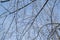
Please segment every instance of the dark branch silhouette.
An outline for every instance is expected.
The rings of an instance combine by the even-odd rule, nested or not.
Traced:
[[[10,1],[11,0],[1,0],[0,2],[3,3]]]

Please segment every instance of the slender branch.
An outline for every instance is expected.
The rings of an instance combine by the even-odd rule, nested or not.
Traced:
[[[47,0],[46,1],[40,10],[34,18],[31,24],[28,28],[24,33],[23,36],[25,35],[27,31],[31,28],[35,20],[41,12],[47,3],[49,1]],[[22,38],[23,38],[23,37],[22,36]]]
[[[15,17],[16,16],[14,16],[6,32],[5,31],[5,35],[2,36],[1,40],[5,40],[5,38],[10,29],[12,24]]]
[[[8,14],[6,15],[10,15],[16,12],[21,10],[22,9],[26,7],[32,3],[36,1],[37,0],[35,0],[22,7],[12,12],[11,12]],[[6,16],[5,14],[4,18]],[[1,14],[0,17],[2,16]]]

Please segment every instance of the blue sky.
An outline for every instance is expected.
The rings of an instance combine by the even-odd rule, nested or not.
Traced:
[[[17,4],[17,0],[10,0],[11,1],[5,2],[5,3],[0,3],[0,40],[1,40],[1,38],[4,38],[4,40],[16,40],[16,35],[18,35],[18,39],[20,39],[20,40],[31,40],[37,36],[39,28],[41,28],[42,29],[37,38],[36,38],[36,40],[47,40],[47,35],[49,34],[49,32],[51,29],[50,28],[51,25],[50,26],[48,25],[48,26],[45,26],[43,28],[41,28],[44,25],[48,23],[51,23],[51,19],[50,16],[51,16],[51,11],[50,11],[52,8],[54,4],[55,0],[49,0],[48,3],[46,5],[43,10],[41,12],[36,19],[31,28],[28,27],[31,25],[32,22],[34,17],[35,17],[35,15],[37,15],[37,14],[44,4],[46,0],[38,0],[30,4],[31,4],[21,10],[18,11],[19,11],[7,16],[6,18],[5,15],[9,14],[9,12],[13,12],[13,11],[17,10],[17,5],[16,5]],[[60,23],[60,0],[57,0],[54,9],[53,9],[53,23]],[[24,3],[23,0],[19,0],[19,3],[18,3],[18,9],[31,2],[31,0],[24,0]],[[15,20],[17,18],[17,29],[18,29],[18,32],[16,32],[16,22],[15,22],[16,20]],[[17,17],[14,18],[15,15],[15,13],[17,13]],[[47,30],[47,27],[48,27],[49,31]],[[26,31],[29,28],[29,30],[27,32]],[[9,32],[8,29],[10,27]],[[22,36],[25,33],[25,35],[24,36]],[[3,14],[1,17],[1,14]],[[3,37],[5,35],[5,38]],[[6,32],[8,33],[6,34]],[[43,34],[45,35],[43,36]],[[60,32],[60,31],[57,31]],[[6,10],[6,9],[8,9]],[[10,11],[8,12],[8,11]],[[5,12],[7,12],[5,13]],[[5,19],[5,21],[4,20]],[[12,21],[12,20],[14,20]],[[11,23],[13,23],[11,24]],[[16,33],[18,33],[16,34]],[[50,9],[49,9],[50,8]],[[4,14],[3,14],[4,13]],[[4,22],[3,22],[4,21]],[[54,26],[53,26],[54,27]],[[8,31],[8,32],[7,32]],[[26,33],[25,32],[26,32]],[[41,34],[42,33],[42,34]],[[23,38],[22,37],[23,37]],[[22,39],[21,39],[22,38]]]

